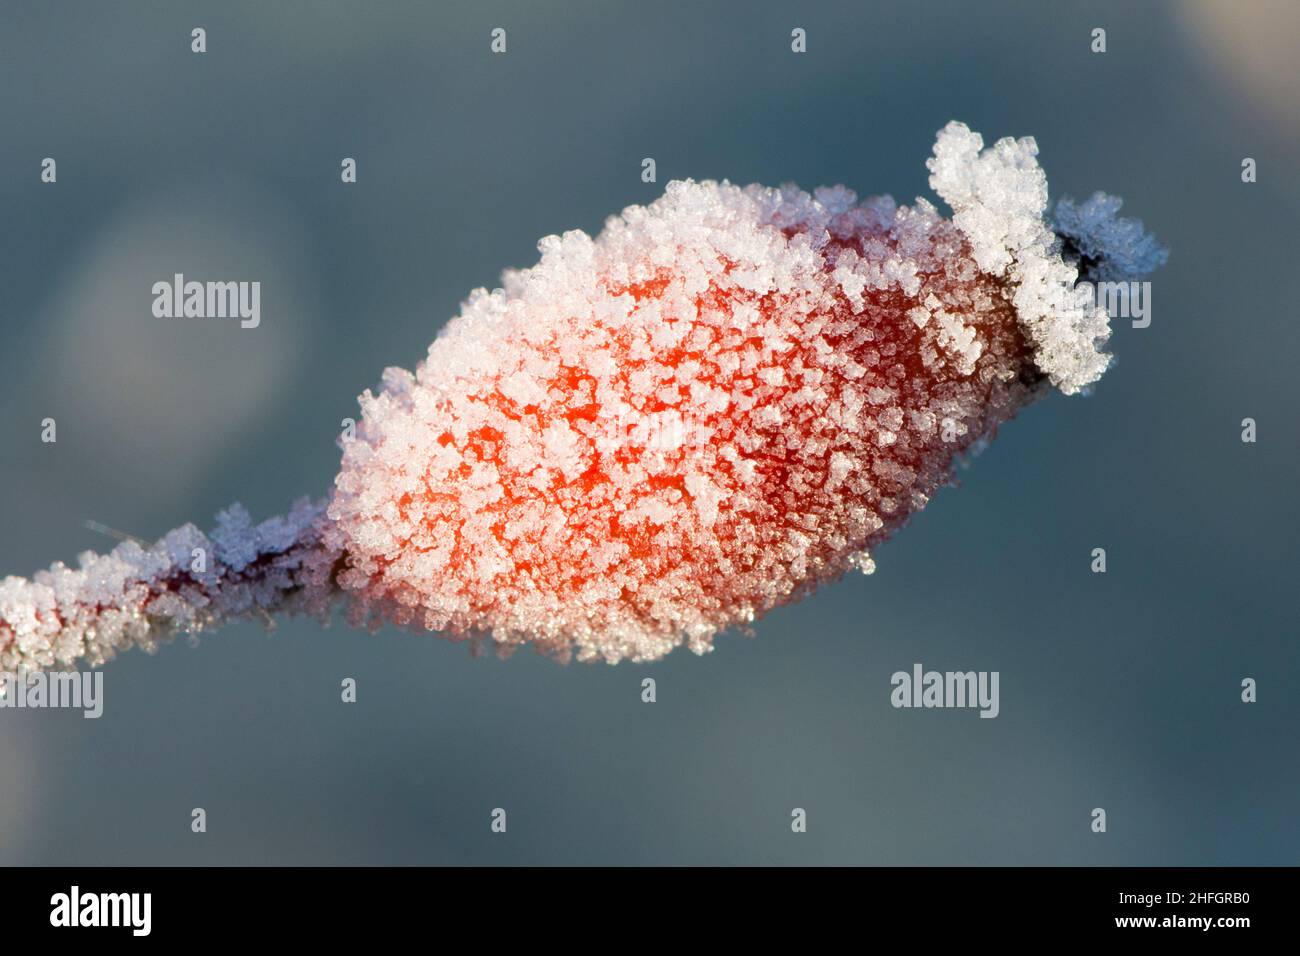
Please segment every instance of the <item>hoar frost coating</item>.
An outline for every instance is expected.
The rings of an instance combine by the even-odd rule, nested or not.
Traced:
[[[1107,367],[1105,311],[1070,305],[1060,291],[1073,286],[1077,270],[1062,260],[1044,216],[1048,193],[1032,140],[1003,140],[985,152],[979,135],[954,122],[940,133],[930,165],[932,186],[955,210],[950,222],[922,199],[909,209],[885,197],[860,202],[843,186],[817,192],[675,181],[660,200],[610,219],[596,240],[576,231],[541,241],[538,266],[505,274],[502,290],[477,290],[432,346],[415,374],[389,368],[379,395],[364,394],[357,440],[346,445],[324,536],[348,561],[338,583],[353,595],[353,615],[465,636],[487,634],[502,647],[529,642],[555,655],[611,661],[656,659],[682,643],[702,653],[720,629],[747,622],[857,565],[948,480],[954,456],[986,436],[1040,391],[1043,377],[1070,394],[1094,382]]]
[[[325,616],[336,588],[346,593],[354,622],[392,623],[495,643],[502,652],[527,642],[559,658],[654,660],[682,643],[704,653],[717,631],[746,623],[854,567],[871,570],[870,552],[948,481],[953,461],[1052,384],[1070,395],[1097,381],[1108,365],[1106,313],[1065,294],[1078,277],[1044,217],[1048,193],[1032,139],[1003,139],[986,151],[979,136],[956,122],[940,132],[929,167],[932,187],[954,210],[948,221],[923,199],[910,208],[836,187],[814,192],[676,181],[649,207],[630,206],[594,240],[579,231],[542,239],[539,265],[503,276],[503,289],[475,291],[414,373],[388,368],[379,394],[361,396],[363,415],[326,507],[302,501],[289,516],[252,526],[242,508],[224,512],[210,540],[188,525],[148,549],[124,543],[107,556],[0,583],[0,667],[65,667],[82,656],[96,664],[123,647],[210,626],[234,616],[298,609]],[[1165,255],[1137,224],[1117,217],[1118,201],[1100,194],[1081,206],[1061,204],[1059,229],[1081,262],[1149,272]],[[212,564],[194,572],[192,551],[207,546]]]
[[[11,576],[0,581],[0,670],[10,672],[71,666],[79,658],[97,666],[132,646],[154,651],[159,641],[183,632],[193,634],[239,617],[264,617],[274,612],[303,610],[319,614],[326,605],[329,569],[323,566],[320,539],[324,506],[302,499],[288,513],[253,526],[244,507],[237,504],[218,515],[217,525],[208,536],[190,523],[172,531],[149,548],[128,540],[106,555],[83,552],[75,569],[58,563],[29,580]]]

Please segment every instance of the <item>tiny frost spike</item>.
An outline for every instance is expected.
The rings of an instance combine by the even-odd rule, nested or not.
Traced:
[[[954,211],[946,220],[923,198],[908,208],[882,196],[862,201],[843,186],[805,191],[674,181],[659,200],[609,219],[597,238],[575,231],[542,239],[536,267],[504,273],[502,289],[474,291],[414,373],[390,367],[377,394],[364,392],[355,440],[346,441],[332,496],[254,526],[240,505],[223,512],[208,537],[187,524],[147,549],[128,541],[106,555],[0,583],[0,669],[100,665],[120,649],[207,629],[235,617],[304,611],[324,621],[341,593],[353,624],[395,624],[511,649],[525,642],[559,658],[647,661],[684,644],[703,654],[719,630],[748,623],[854,568],[872,570],[870,554],[949,480],[954,460],[1052,387],[1070,395],[1090,387],[1108,367],[1106,314],[1071,293],[1079,276],[1136,279],[1164,262],[1165,252],[1106,195],[1058,206],[1056,228],[1046,219],[1047,187],[1033,139],[1003,139],[988,149],[964,124],[940,130],[929,166],[931,187]]]

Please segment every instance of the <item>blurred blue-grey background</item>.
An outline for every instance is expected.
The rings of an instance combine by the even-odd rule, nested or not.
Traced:
[[[1296,245],[1300,184],[1300,7],[1293,3],[769,2],[245,2],[4,4],[0,26],[0,573],[23,574],[113,542],[86,529],[87,518],[147,539],[241,499],[260,518],[331,484],[340,422],[388,364],[412,367],[469,290],[536,260],[536,240],[655,198],[672,177],[848,185],[863,194],[928,195],[924,162],[939,126],[958,117],[987,136],[1036,135],[1054,195],[1114,191],[1172,247],[1170,264],[1155,276],[1150,328],[1117,323],[1118,364],[1090,399],[1052,397],[1027,411],[878,558],[877,574],[844,580],[698,658],[682,650],[655,666],[561,666],[526,652],[502,662],[434,638],[285,621],[272,636],[250,623],[149,656],[133,651],[105,668],[105,715],[0,710],[0,864],[475,863],[1300,864],[1300,708],[1296,590],[1298,513]],[[262,325],[154,319],[150,286],[173,275],[262,281]],[[889,675],[912,666],[1001,671],[1001,715],[891,709]],[[359,183],[340,183],[341,158],[358,159]],[[493,27],[509,31],[506,55],[488,52]],[[1259,703],[1240,702],[1241,678],[1258,680]],[[208,833],[190,833],[191,808],[207,809]],[[507,834],[489,832],[492,808],[508,810]],[[358,680],[358,703],[340,703],[342,678]],[[1090,832],[1091,808],[1107,809],[1108,833]],[[42,158],[57,159],[57,184],[39,182]],[[642,677],[657,679],[658,703],[640,702]],[[640,182],[642,158],[656,158],[659,183]],[[808,833],[791,833],[791,808],[807,809]],[[1094,547],[1107,549],[1108,573],[1089,573]],[[208,53],[189,51],[193,27],[207,29]],[[808,53],[790,53],[792,28],[807,30]],[[1242,418],[1258,420],[1258,443],[1241,443]],[[1257,159],[1259,182],[1241,183],[1242,158]],[[44,417],[58,420],[58,443],[40,443]],[[1107,53],[1090,52],[1092,28],[1107,29]]]

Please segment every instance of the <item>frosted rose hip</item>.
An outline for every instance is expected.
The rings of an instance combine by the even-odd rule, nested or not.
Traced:
[[[681,643],[703,652],[719,629],[743,623],[843,573],[906,520],[947,479],[953,458],[1040,392],[1047,377],[1074,392],[1104,371],[1105,313],[1047,311],[1047,291],[1075,274],[1051,248],[1054,237],[1043,219],[1047,188],[1030,141],[1004,141],[983,154],[978,136],[955,124],[940,134],[931,182],[955,207],[956,219],[947,222],[927,203],[898,208],[888,197],[860,203],[843,187],[808,193],[713,183],[672,182],[660,200],[610,219],[595,241],[579,231],[543,240],[538,266],[506,274],[502,290],[476,292],[431,348],[415,375],[390,368],[379,395],[364,394],[357,442],[346,444],[325,538],[349,557],[338,582],[352,594],[354,613],[462,636],[486,633],[502,647],[531,641],[544,651],[612,661],[654,659]]]
[[[1045,219],[1047,189],[1032,140],[1002,140],[986,151],[978,134],[955,122],[940,132],[929,167],[932,187],[954,210],[946,220],[925,200],[899,208],[887,196],[861,202],[842,186],[816,192],[676,181],[656,203],[624,209],[594,240],[579,231],[542,240],[538,266],[504,275],[501,290],[474,292],[414,374],[389,368],[379,393],[362,395],[362,418],[325,507],[303,502],[287,517],[252,526],[242,509],[229,510],[209,539],[188,525],[147,550],[128,544],[82,565],[0,582],[0,665],[41,667],[108,658],[119,648],[221,623],[232,617],[288,609],[325,615],[336,588],[346,593],[353,621],[396,624],[494,642],[502,651],[527,642],[561,658],[650,660],[683,643],[703,653],[716,633],[800,596],[854,567],[870,570],[869,554],[946,482],[954,459],[1052,384],[1068,395],[1086,388],[1106,370],[1107,316],[1071,296],[1080,263],[1138,275],[1162,263],[1165,253],[1106,196],[1062,207],[1056,235]],[[211,564],[197,570],[187,563],[195,548],[211,548]]]

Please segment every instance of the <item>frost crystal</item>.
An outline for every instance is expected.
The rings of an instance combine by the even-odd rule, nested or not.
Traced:
[[[330,556],[319,547],[324,505],[301,499],[287,515],[253,526],[241,505],[221,513],[210,538],[190,524],[172,531],[148,549],[128,540],[105,556],[84,552],[76,569],[57,564],[28,580],[11,576],[0,581],[0,670],[8,672],[68,667],[80,659],[95,666],[113,658],[117,651],[136,645],[150,651],[179,632],[194,634],[237,617],[301,610],[325,617],[329,603]]]
[[[1145,231],[1140,221],[1117,216],[1123,200],[1097,191],[1088,201],[1079,206],[1066,197],[1058,201],[1054,213],[1055,231],[1072,249],[1079,259],[1081,270],[1087,272],[1086,278],[1091,281],[1116,281],[1137,279],[1154,271],[1167,261],[1168,251]]]
[[[1031,139],[1003,139],[986,151],[980,136],[955,122],[940,132],[929,164],[932,186],[954,211],[950,221],[922,198],[910,207],[837,187],[807,192],[710,182],[673,182],[659,200],[612,217],[596,239],[576,231],[542,239],[536,267],[504,273],[502,289],[474,291],[414,372],[388,368],[378,392],[361,395],[362,420],[348,443],[326,514],[304,502],[290,516],[253,526],[242,508],[222,513],[210,541],[188,526],[146,551],[124,544],[107,557],[0,584],[0,663],[51,665],[83,657],[100,662],[117,648],[239,615],[284,608],[324,613],[334,586],[346,592],[354,623],[392,623],[511,649],[526,642],[561,658],[650,661],[683,644],[702,654],[720,630],[749,622],[854,568],[871,573],[874,550],[949,481],[953,464],[1052,384],[1071,394],[1096,381],[1106,369],[1107,315],[1070,295],[1082,264],[1132,271],[1159,263],[1164,254],[1105,197],[1058,207],[1061,240],[1044,219],[1048,188]],[[209,548],[211,570],[187,571],[191,547]]]
[[[927,161],[931,186],[954,209],[953,222],[967,238],[971,255],[982,272],[1004,279],[1034,352],[1033,362],[1063,393],[1074,394],[1099,379],[1109,365],[1109,356],[1102,351],[1111,331],[1105,311],[1068,294],[1079,277],[1079,266],[1062,258],[1060,242],[1044,218],[1048,198],[1046,176],[1036,162],[1037,146],[1033,138],[1002,139],[985,151],[981,135],[954,121],[940,131],[932,159]],[[1164,254],[1136,221],[1114,218],[1120,201],[1099,193],[1081,208],[1063,200],[1058,207],[1058,221],[1066,233],[1079,239],[1084,255],[1110,262],[1110,270],[1132,279],[1162,263]]]

